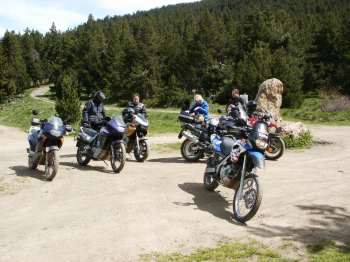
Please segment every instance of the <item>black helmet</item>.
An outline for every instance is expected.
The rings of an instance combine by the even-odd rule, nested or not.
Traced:
[[[249,101],[247,104],[247,109],[248,113],[254,113],[252,112],[256,111],[257,107],[257,103],[253,100],[254,101]]]
[[[96,98],[99,102],[103,102],[106,98],[105,94],[101,91],[97,91],[99,92],[96,92],[94,98],[95,96],[95,100]]]

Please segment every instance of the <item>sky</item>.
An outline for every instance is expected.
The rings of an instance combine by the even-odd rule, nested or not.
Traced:
[[[26,28],[34,29],[44,33],[48,31],[54,21],[58,30],[65,30],[69,28],[73,28],[78,25],[85,22],[90,13],[96,18],[103,18],[108,15],[110,16],[119,15],[130,14],[137,11],[146,10],[171,4],[194,2],[199,0],[0,0],[0,37],[7,30],[13,30],[17,32],[22,32]]]

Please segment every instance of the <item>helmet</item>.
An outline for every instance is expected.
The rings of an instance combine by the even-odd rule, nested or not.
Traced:
[[[254,113],[252,112],[256,111],[257,107],[257,103],[254,101],[249,101],[247,104],[247,109],[248,113]]]
[[[106,98],[105,95],[102,91],[98,91],[97,93],[96,91],[94,98],[95,96],[95,100],[96,98],[99,102],[103,102]]]

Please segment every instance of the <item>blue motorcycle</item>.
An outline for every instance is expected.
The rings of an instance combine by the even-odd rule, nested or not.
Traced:
[[[126,153],[125,146],[123,142],[123,139],[126,126],[124,122],[121,118],[117,117],[107,118],[99,131],[89,128],[85,127],[81,127],[79,133],[77,137],[77,153],[76,157],[79,165],[84,166],[88,165],[91,160],[95,160],[96,161],[100,160],[104,161],[106,160],[110,160],[111,166],[115,173],[120,173],[123,168],[125,164],[126,158]]]
[[[52,181],[56,175],[58,171],[59,165],[59,159],[58,150],[62,147],[64,140],[64,135],[68,132],[72,131],[72,128],[68,125],[64,125],[62,120],[58,117],[54,116],[46,120],[41,120],[35,117],[32,120],[30,128],[28,134],[29,148],[27,149],[28,157],[28,165],[30,169],[36,169],[40,165],[45,165],[45,169],[44,176],[47,181]],[[33,115],[36,116],[38,113],[33,109]]]
[[[262,199],[262,190],[258,178],[258,171],[264,168],[265,164],[264,152],[268,146],[268,131],[266,122],[258,122],[252,127],[234,127],[236,130],[236,135],[233,136],[231,131],[223,130],[219,131],[211,136],[211,140],[214,154],[208,159],[203,181],[205,188],[209,191],[214,191],[220,184],[224,186],[235,190],[233,201],[233,216],[235,220],[243,223],[251,219],[257,212],[260,206]],[[237,133],[241,133],[238,138]]]

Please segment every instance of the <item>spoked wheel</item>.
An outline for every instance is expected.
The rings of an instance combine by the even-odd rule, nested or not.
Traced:
[[[182,143],[181,148],[181,153],[184,159],[188,161],[189,162],[196,162],[200,160],[203,156],[204,154],[197,144],[188,139],[187,139]]]
[[[135,158],[138,162],[143,162],[148,158],[149,154],[149,145],[147,141],[145,140],[140,140],[139,143],[139,148],[138,150],[135,142],[134,154]]]
[[[91,158],[88,154],[88,150],[86,145],[79,145],[77,151],[77,156],[76,154],[77,161],[80,166],[84,166],[88,165],[91,159]]]
[[[111,146],[111,164],[112,168],[115,173],[120,173],[123,168],[125,164],[126,158],[126,152],[125,147],[123,143],[119,143]]]
[[[45,167],[45,169],[44,176],[47,181],[52,181],[56,175],[58,171],[59,162],[57,150],[53,150],[49,152],[46,152]]]
[[[205,173],[203,179],[203,181],[205,189],[212,192],[213,191],[217,188],[219,184],[218,183],[215,179],[213,175],[213,173]]]
[[[242,223],[247,221],[254,217],[258,210],[260,206],[262,199],[262,190],[259,184],[258,177],[254,175],[248,175],[244,180],[243,188],[241,196],[239,193],[239,189],[236,190],[233,201],[233,213],[234,219]]]
[[[285,143],[281,137],[271,137],[269,140],[269,145],[265,152],[265,155],[266,159],[271,160],[276,160],[280,158],[284,153],[285,149]]]

